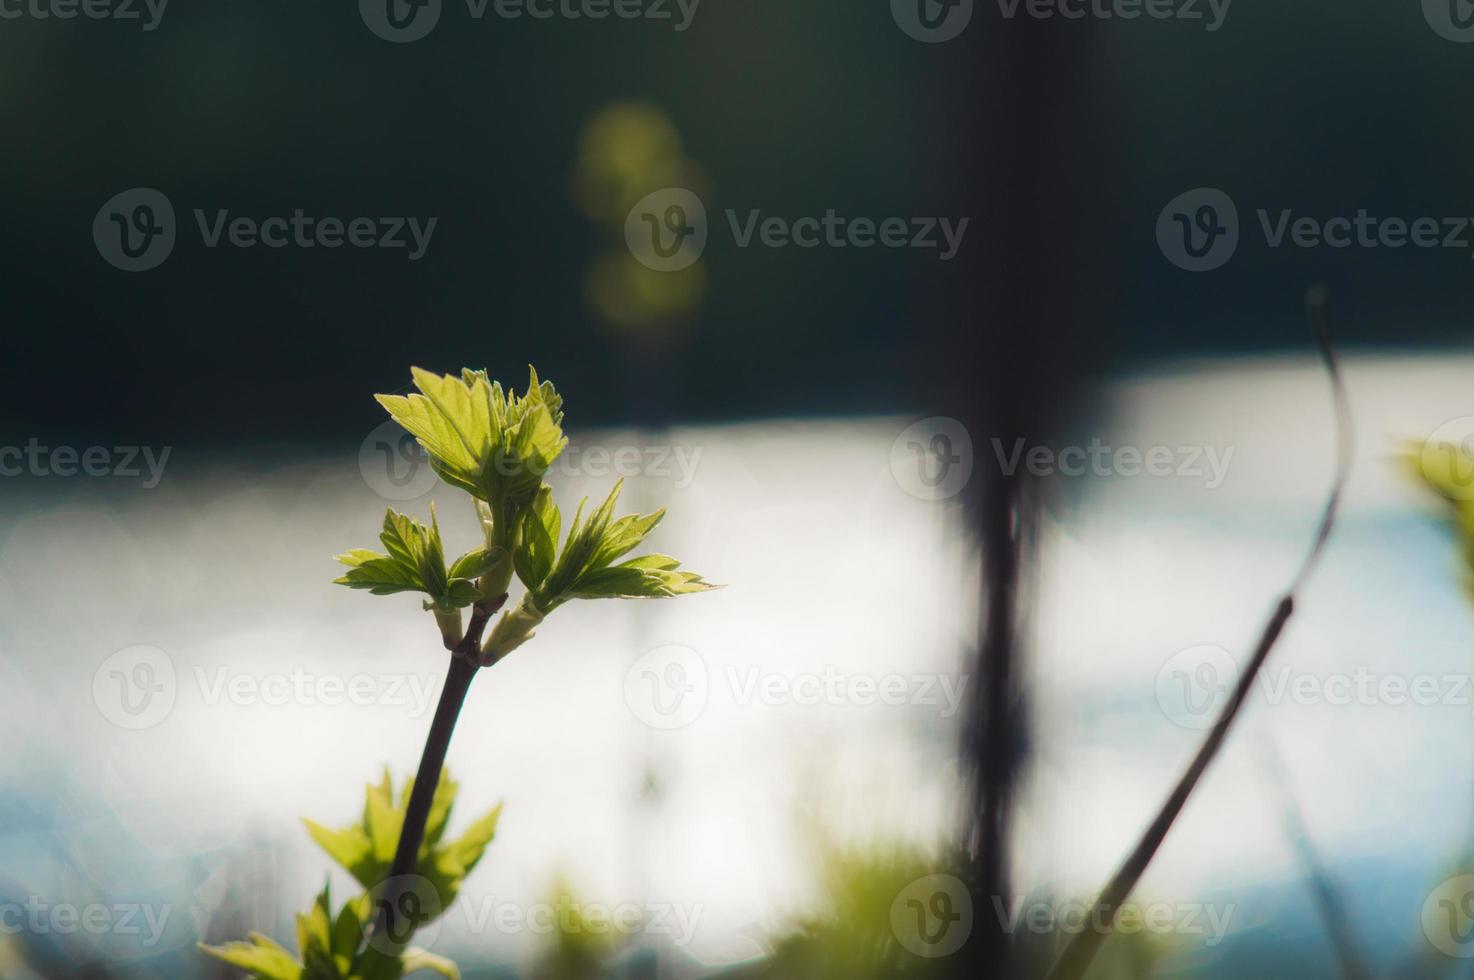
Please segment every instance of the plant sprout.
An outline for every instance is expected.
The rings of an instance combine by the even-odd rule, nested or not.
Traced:
[[[672,597],[716,588],[667,555],[651,554],[625,559],[657,527],[665,512],[614,517],[622,480],[586,518],[587,498],[580,502],[565,536],[562,516],[544,476],[566,446],[561,395],[532,369],[525,394],[506,392],[482,370],[443,376],[412,367],[417,394],[375,396],[392,417],[419,441],[440,479],[471,496],[484,536],[477,546],[448,563],[433,502],[428,525],[389,508],[379,536],[383,552],[358,548],[336,558],[349,569],[335,583],[381,595],[420,593],[451,656],[448,672],[417,773],[396,800],[389,776],[369,788],[361,821],[336,832],[308,820],[309,834],[366,889],[335,913],[326,887],[308,912],[297,916],[299,958],[264,935],[203,950],[269,980],[392,980],[420,967],[458,977],[454,963],[408,945],[415,931],[444,911],[494,835],[500,807],[478,820],[457,840],[443,839],[457,787],[444,772],[445,753],[470,684],[480,669],[492,666],[531,639],[546,617],[572,599]],[[514,607],[503,612],[514,576],[526,589]]]

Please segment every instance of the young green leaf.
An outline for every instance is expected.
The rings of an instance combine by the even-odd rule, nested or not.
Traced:
[[[522,502],[537,490],[546,471],[568,443],[561,430],[562,401],[550,383],[540,382],[531,368],[527,393],[521,397],[504,395],[499,384],[491,383],[485,371],[464,370],[460,376],[438,375],[412,367],[412,377],[420,393],[406,396],[378,395],[378,402],[423,445],[437,474],[449,483],[498,508],[509,499]]]
[[[695,573],[676,571],[679,562],[664,555],[645,556],[616,565],[612,563],[640,545],[665,516],[664,508],[649,515],[628,515],[612,520],[613,510],[623,483],[619,482],[585,525],[581,523],[582,505],[552,571],[537,585],[530,585],[536,610],[544,616],[563,602],[576,598],[662,598],[716,589]],[[538,529],[530,524],[524,534],[524,548]],[[508,628],[502,638],[525,642],[525,637],[511,636]],[[524,580],[538,577],[534,566]],[[496,650],[499,657],[512,648]]]
[[[515,565],[518,576],[528,590],[537,591],[552,570],[561,522],[560,511],[552,501],[550,488],[543,486],[524,513],[521,541],[516,556]]]
[[[505,550],[481,548],[468,553],[457,559],[450,569],[449,574],[452,580],[459,579],[473,581],[494,568],[505,556]]]
[[[230,942],[220,946],[198,945],[202,951],[218,959],[250,972],[252,976],[266,980],[302,980],[304,973],[303,965],[285,949],[265,935],[253,932],[249,934],[249,942]]]
[[[323,889],[308,912],[296,914],[298,949],[304,954],[304,959],[316,951],[331,956],[332,946],[332,921],[328,886]]]
[[[370,892],[389,878],[413,783],[408,780],[396,799],[387,771],[380,782],[366,787],[363,815],[358,823],[336,831],[304,819],[312,838]],[[443,840],[459,786],[443,769],[434,793],[415,873],[434,886],[441,912],[448,908],[459,892],[463,880],[479,860],[494,835],[501,810],[500,805],[476,821],[456,841]]]
[[[406,974],[419,970],[429,970],[451,980],[459,980],[461,975],[456,964],[447,958],[436,955],[426,950],[411,947],[402,954],[403,969]]]
[[[506,551],[499,549],[481,549],[464,555],[447,571],[438,519],[432,502],[430,526],[391,510],[387,510],[380,536],[385,555],[360,548],[338,556],[337,560],[350,568],[336,583],[382,595],[419,591],[427,596],[424,608],[435,613],[446,648],[453,649],[462,637],[460,610],[484,598],[476,580],[501,561]]]

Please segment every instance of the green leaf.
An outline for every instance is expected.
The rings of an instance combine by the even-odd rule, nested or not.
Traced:
[[[250,972],[252,976],[270,980],[301,980],[303,973],[303,965],[286,950],[268,937],[259,933],[250,933],[250,942],[230,942],[220,946],[199,944],[199,948],[207,954]]]
[[[574,598],[655,598],[665,595],[662,580],[646,570],[626,567],[613,567],[592,571],[581,577],[571,589],[569,594]]]
[[[380,535],[380,539],[386,549],[389,558],[407,567],[417,569],[421,562],[421,550],[422,526],[408,517],[398,513],[391,508],[386,511]]]
[[[427,969],[451,980],[459,980],[460,974],[457,966],[453,961],[419,948],[411,947],[404,952],[402,958],[405,974],[422,969]]]
[[[367,786],[361,822],[337,831],[308,820],[303,820],[311,836],[332,858],[348,870],[365,889],[374,890],[389,876],[414,780],[407,780],[397,797],[387,771],[379,783]],[[443,840],[459,788],[447,770],[442,770],[432,801],[415,873],[434,885],[442,912],[449,908],[467,874],[479,860],[495,832],[500,806],[471,825],[458,840]]]
[[[299,951],[306,957],[315,952],[330,954],[332,947],[332,922],[328,887],[326,886],[307,913],[299,913],[296,917],[297,939]]]
[[[385,556],[376,556],[360,562],[349,570],[347,574],[334,580],[334,584],[341,584],[352,588],[369,590],[376,595],[387,595],[405,592],[424,592],[423,584],[415,570],[408,568]]]
[[[595,568],[604,568],[641,544],[646,536],[658,525],[665,515],[663,508],[650,515],[642,516],[632,515],[620,518],[612,523],[604,534],[591,566]]]
[[[471,580],[478,578],[496,566],[505,556],[505,551],[498,549],[487,549],[483,548],[472,551],[458,558],[449,571],[450,577]]]
[[[445,566],[444,549],[433,502],[429,526],[389,509],[386,513],[380,536],[387,553],[380,554],[364,549],[357,549],[338,556],[337,560],[350,568],[347,574],[335,580],[337,584],[368,590],[377,596],[408,592],[420,592],[430,597],[424,608],[447,614],[476,603],[482,596],[472,580],[489,563],[494,565],[494,553],[475,551],[458,559],[455,569],[448,571]]]
[[[403,822],[405,808],[394,806],[391,792],[386,792],[382,786],[370,788],[366,798],[366,810],[365,829],[371,842],[371,852],[376,863],[386,869],[392,864]]]
[[[492,450],[492,427],[489,414],[489,392],[480,388],[486,383],[483,375],[479,385],[468,384],[451,376],[439,376],[413,367],[410,373],[421,393],[408,396],[375,396],[380,403],[399,424],[416,437],[429,456],[434,470],[449,483],[475,495],[480,489],[481,464]]]
[[[333,830],[304,817],[303,822],[313,840],[337,863],[352,874],[366,888],[375,883],[373,873],[375,866],[372,842],[361,826],[357,825],[339,830]]]
[[[648,516],[630,515],[610,520],[622,485],[621,480],[585,524],[581,525],[582,503],[563,549],[551,573],[541,585],[533,588],[538,608],[546,613],[571,598],[662,598],[716,589],[695,573],[677,571],[679,561],[664,555],[643,556],[617,565],[610,564],[641,544],[665,516],[663,508]],[[529,522],[526,538],[536,532]]]
[[[669,556],[657,554],[643,556],[621,563],[621,567],[660,570],[675,570],[680,564],[678,560]]]
[[[617,482],[604,502],[590,517],[586,524],[581,524],[581,517],[587,498],[581,501],[566,542],[555,567],[545,585],[545,595],[539,595],[539,606],[549,610],[560,601],[563,595],[584,572],[588,571],[598,550],[623,483],[622,479]]]
[[[347,953],[351,956],[358,949],[372,909],[371,898],[368,894],[363,894],[346,902],[335,920],[332,931],[332,948],[336,954]]]
[[[496,506],[508,498],[523,498],[535,492],[549,466],[568,444],[561,430],[561,400],[551,384],[538,381],[535,371],[530,371],[529,387],[525,396],[506,398],[499,384],[491,383],[485,371],[463,370],[460,376],[436,374],[412,367],[412,376],[419,393],[406,396],[376,396],[392,417],[416,437],[430,457],[433,469],[448,483]]]
[[[482,857],[486,848],[494,838],[502,811],[502,804],[498,805],[470,826],[463,835],[445,849],[467,873],[473,870]]]
[[[535,592],[547,578],[554,564],[557,542],[561,527],[561,515],[551,496],[551,489],[543,486],[524,513],[521,544],[515,556],[515,569],[524,586]]]

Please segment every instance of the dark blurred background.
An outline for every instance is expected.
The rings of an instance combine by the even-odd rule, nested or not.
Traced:
[[[693,419],[904,410],[921,402],[926,367],[914,346],[916,265],[936,258],[875,250],[735,248],[720,211],[871,216],[927,214],[929,149],[978,102],[1038,100],[1029,88],[976,91],[943,86],[930,65],[978,51],[1000,16],[995,3],[979,4],[967,37],[941,46],[917,43],[900,32],[885,4],[705,0],[684,33],[671,21],[471,18],[464,3],[447,2],[437,28],[420,42],[391,45],[370,32],[351,5],[169,5],[155,31],[127,21],[0,21],[0,189],[7,338],[3,425],[13,433],[217,444],[356,435],[378,416],[363,392],[401,387],[407,362],[443,369],[485,364],[505,376],[530,360],[571,390],[586,421],[625,422],[619,338],[588,316],[581,286],[597,237],[568,191],[582,125],[614,100],[650,101],[666,111],[707,178],[713,222],[706,301],[673,356],[669,410]],[[1338,331],[1347,346],[1462,342],[1474,288],[1469,249],[1267,249],[1253,210],[1302,214],[1456,215],[1474,211],[1467,178],[1470,48],[1436,36],[1414,2],[1356,7],[1316,0],[1287,7],[1236,2],[1213,33],[1200,21],[1047,22],[1052,31],[1092,31],[1107,47],[1072,86],[1078,107],[1104,115],[1118,166],[1101,209],[1118,284],[1105,351],[1119,362],[1305,346],[1297,298],[1307,281],[1327,281],[1341,301]],[[402,250],[204,249],[189,212],[196,207],[245,215],[413,215],[439,218],[428,254],[410,263]],[[1152,237],[1157,213],[1178,192],[1220,186],[1237,201],[1246,238],[1232,263],[1212,273],[1186,276],[1163,260]],[[125,274],[101,261],[88,230],[104,200],[135,185],[163,190],[178,211],[181,238],[168,262],[147,274]],[[1037,206],[1055,235],[1078,234],[1042,200]],[[976,247],[989,230],[975,219],[966,246]],[[1083,271],[1059,268],[1062,291]]]
[[[529,361],[565,393],[575,448],[689,450],[690,473],[640,473],[625,492],[630,508],[672,507],[660,544],[731,588],[674,610],[624,604],[547,627],[541,658],[520,658],[479,689],[451,757],[474,807],[506,799],[509,823],[473,894],[532,902],[569,866],[595,894],[698,901],[711,912],[677,977],[767,960],[828,913],[840,947],[854,947],[844,896],[890,899],[991,818],[1000,846],[964,861],[975,895],[1089,896],[1115,865],[1202,734],[1174,717],[1160,690],[1178,656],[1207,645],[1237,652],[1299,558],[1324,499],[1334,428],[1302,305],[1307,285],[1327,285],[1358,422],[1358,473],[1322,573],[1278,656],[1307,670],[1467,676],[1469,611],[1441,510],[1400,468],[1401,441],[1473,419],[1474,226],[1456,248],[1269,247],[1258,216],[1474,219],[1468,175],[1474,46],[1439,34],[1440,4],[1231,3],[1216,30],[1205,20],[1002,19],[1000,0],[979,0],[961,37],[932,45],[906,35],[891,3],[702,0],[691,19],[671,0],[668,19],[478,18],[452,0],[424,39],[390,44],[348,3],[168,4],[159,22],[39,18],[0,0],[0,305],[8,346],[0,373],[0,446],[177,448],[160,485],[32,472],[0,488],[0,707],[18,747],[0,760],[7,892],[134,888],[180,910],[164,948],[129,954],[135,973],[207,971],[192,943],[263,927],[282,936],[327,864],[304,840],[296,816],[347,817],[380,764],[411,771],[425,719],[389,702],[363,708],[210,700],[207,676],[440,670],[444,662],[413,603],[373,603],[330,586],[333,553],[369,542],[387,503],[422,516],[437,496],[448,536],[476,541],[474,514],[386,436],[372,393],[405,390],[409,364],[449,372],[469,364],[520,386]],[[1225,947],[1172,936],[1159,953],[1199,975],[1334,975],[1334,960],[1283,817],[1295,792],[1379,964],[1438,944],[1420,916],[1468,842],[1468,706],[1405,714],[1385,703],[1339,707],[1259,704],[1143,884],[1148,898],[1238,903]],[[626,672],[661,644],[688,645],[716,669],[975,679],[962,710],[771,705],[721,697],[683,734],[659,730],[630,705]],[[935,249],[738,247],[726,214],[968,219],[960,254],[944,263]],[[1020,478],[995,466],[992,439],[1223,451],[1224,479]],[[204,247],[194,210],[243,217],[435,219],[423,258],[401,248]],[[622,236],[634,200],[675,185],[704,200],[711,239],[696,266],[668,275],[642,266]],[[103,205],[132,188],[155,188],[173,204],[178,241],[158,268],[128,273],[105,260],[92,231]],[[1236,203],[1240,244],[1221,268],[1184,272],[1157,241],[1168,203],[1206,187]],[[149,726],[120,724],[99,679],[142,648],[180,681]],[[460,929],[468,975],[507,975],[535,943]],[[1252,726],[1281,740],[1293,790],[1266,793]],[[964,475],[937,491],[950,463],[919,417],[972,437]],[[561,495],[605,494],[613,476],[583,460],[553,480]],[[983,969],[1018,938],[979,928],[966,962]]]

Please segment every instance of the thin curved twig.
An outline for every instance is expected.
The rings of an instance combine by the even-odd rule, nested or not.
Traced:
[[[1351,438],[1352,426],[1348,399],[1331,338],[1325,289],[1316,286],[1307,293],[1307,308],[1332,387],[1337,425],[1337,462],[1332,487],[1314,541],[1300,569],[1266,625],[1251,658],[1221,714],[1189,766],[1123,865],[1099,896],[1087,921],[1100,926],[1080,931],[1071,940],[1049,974],[1050,980],[1080,980],[1115,923],[1117,913],[1154,857],[1203,774],[1218,753],[1242,707],[1261,668],[1294,610],[1295,596],[1319,560],[1333,528],[1351,468],[1352,456]]]

